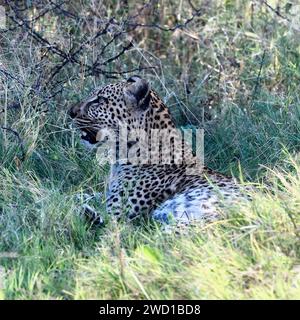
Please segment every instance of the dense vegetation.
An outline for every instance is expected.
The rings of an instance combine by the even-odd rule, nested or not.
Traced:
[[[0,30],[0,291],[0,298],[15,299],[154,298],[249,299],[300,299],[300,294],[300,95],[300,5],[298,1],[195,0],[151,1],[129,1],[112,0],[104,6],[101,1],[36,1],[3,1],[7,17]],[[169,107],[179,125],[197,125],[205,129],[205,162],[210,167],[224,173],[234,175],[244,183],[257,185],[250,204],[227,209],[220,221],[196,228],[180,236],[164,233],[151,220],[133,224],[115,223],[105,213],[105,196],[92,203],[106,219],[105,227],[95,228],[80,216],[80,202],[75,195],[87,192],[104,192],[108,167],[99,165],[93,152],[87,153],[70,124],[66,112],[70,104],[85,96],[95,87],[125,78],[136,73],[147,78]]]

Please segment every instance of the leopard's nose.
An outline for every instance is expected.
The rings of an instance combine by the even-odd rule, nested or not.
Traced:
[[[68,112],[69,116],[73,119],[78,115],[78,112],[80,108],[79,109],[79,104],[76,104],[74,105],[70,108]]]
[[[73,120],[76,116],[76,114],[72,108],[68,110],[70,111],[68,113],[69,115]]]

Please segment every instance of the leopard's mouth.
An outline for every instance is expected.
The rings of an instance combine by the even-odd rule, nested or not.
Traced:
[[[96,144],[100,141],[97,140],[97,132],[95,130],[84,128],[80,128],[81,134],[81,139],[84,141],[86,141],[91,144]]]

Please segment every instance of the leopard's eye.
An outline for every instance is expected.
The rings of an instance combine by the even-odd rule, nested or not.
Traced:
[[[108,103],[108,98],[106,97],[100,96],[99,96],[95,97],[95,99],[91,102],[94,103],[99,103],[103,102]]]
[[[102,96],[98,96],[99,100],[102,100],[100,99],[104,100],[105,103],[108,103],[109,101],[110,100],[106,97]]]

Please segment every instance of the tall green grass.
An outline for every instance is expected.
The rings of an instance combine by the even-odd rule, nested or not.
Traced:
[[[161,298],[271,299],[300,298],[299,258],[300,164],[297,152],[299,145],[299,118],[293,115],[289,126],[284,126],[282,117],[288,117],[281,112],[271,112],[263,117],[255,117],[243,112],[228,113],[215,123],[208,135],[208,151],[211,166],[229,172],[234,168],[239,173],[238,160],[233,161],[232,147],[241,160],[243,171],[257,172],[258,164],[266,164],[274,169],[261,168],[262,183],[252,179],[257,185],[251,204],[225,209],[223,219],[200,228],[192,229],[186,234],[179,236],[164,234],[157,225],[150,221],[139,225],[115,224],[105,214],[103,203],[95,203],[96,207],[106,219],[106,226],[99,229],[93,227],[79,215],[80,207],[75,197],[76,193],[91,191],[104,191],[107,169],[99,167],[93,153],[86,153],[77,138],[67,125],[57,125],[65,120],[64,112],[49,117],[43,125],[33,121],[26,132],[26,125],[21,133],[25,137],[27,154],[25,162],[17,161],[18,146],[10,136],[4,145],[3,132],[1,137],[0,204],[0,261],[2,277],[1,298],[26,299],[72,299],[95,298],[117,299],[122,298]],[[286,151],[287,146],[294,155],[292,156]]]

